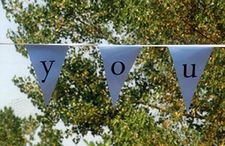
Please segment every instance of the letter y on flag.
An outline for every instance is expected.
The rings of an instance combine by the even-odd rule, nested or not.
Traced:
[[[52,92],[54,91],[61,69],[63,63],[65,58],[66,53],[68,49],[68,46],[52,45],[26,45],[27,50],[34,69],[37,77],[37,80],[40,86],[44,96],[44,101],[47,106],[51,98]]]

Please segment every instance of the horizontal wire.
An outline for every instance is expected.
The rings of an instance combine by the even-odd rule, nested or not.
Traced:
[[[31,45],[39,45],[54,46],[97,46],[97,44],[92,44],[78,43],[80,44],[76,43],[70,43],[66,44],[64,43],[60,44],[54,43],[49,43],[45,44],[39,43],[0,43],[0,45],[16,45],[20,46]]]
[[[69,44],[64,43],[60,44],[54,43],[45,44],[39,43],[1,43],[0,41],[0,45],[17,45],[21,46],[26,45],[38,45],[55,46],[93,46],[91,47],[100,46],[123,46],[121,45],[128,46],[132,46],[149,47],[175,47],[179,46],[186,47],[211,47],[224,48],[225,46],[225,44],[175,44],[171,45],[171,44],[153,45],[130,45],[120,44],[122,45],[116,44],[96,44],[80,43],[67,43]]]

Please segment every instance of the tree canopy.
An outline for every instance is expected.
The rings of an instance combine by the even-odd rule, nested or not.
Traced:
[[[103,139],[103,144],[126,145],[223,145],[225,141],[225,83],[225,71],[224,64],[225,52],[224,48],[214,50],[210,58],[193,99],[190,112],[186,113],[182,97],[178,85],[171,58],[167,49],[144,48],[137,59],[134,71],[129,74],[129,78],[123,88],[123,92],[116,106],[112,107],[104,75],[104,70],[98,49],[94,47],[82,47],[78,48],[71,48],[67,56],[56,88],[49,106],[45,107],[39,86],[29,77],[25,78],[19,77],[14,78],[15,85],[31,99],[33,104],[44,113],[36,117],[37,122],[42,125],[41,138],[44,145],[55,143],[60,146],[63,136],[76,135],[75,142],[79,141],[79,137],[91,131],[93,135],[101,135]],[[118,0],[114,1],[104,0],[85,0],[81,1],[61,0],[24,1],[20,0],[2,0],[3,5],[9,19],[17,24],[17,31],[9,30],[8,36],[14,43],[65,43],[69,42],[80,43],[86,42],[91,43],[98,43],[105,42],[119,44],[224,44],[225,31],[225,4],[223,0],[168,0],[164,1],[158,0]],[[68,128],[65,134],[53,128],[60,119]],[[17,51],[28,57],[24,46],[16,45]],[[29,68],[31,75],[35,76],[33,68]],[[136,86],[129,86],[132,82]],[[46,140],[50,137],[54,140]],[[105,128],[110,129],[105,132]]]
[[[15,116],[13,110],[10,108],[5,108],[2,110],[0,110],[0,145],[5,146],[25,146],[27,141],[25,137],[25,133],[23,125],[24,122],[25,124],[25,120],[23,119],[18,118],[20,117]]]

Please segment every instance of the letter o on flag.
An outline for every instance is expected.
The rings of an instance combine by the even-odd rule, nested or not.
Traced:
[[[125,71],[125,67],[124,63],[120,61],[117,61],[113,63],[111,67],[111,69],[112,73],[116,75],[120,75]],[[121,66],[121,70],[120,71],[116,71],[115,68],[115,67],[117,64]]]

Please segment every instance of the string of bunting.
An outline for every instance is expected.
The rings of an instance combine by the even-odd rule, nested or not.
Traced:
[[[189,110],[191,103],[192,98],[196,89],[198,83],[213,49],[214,48],[225,48],[225,44],[206,44],[176,45],[118,45],[96,44],[84,44],[86,43],[78,44],[71,43],[69,44],[31,44],[25,43],[21,44],[7,43],[0,43],[0,45],[24,45],[28,51],[29,57],[31,61],[37,77],[37,80],[43,93],[44,99],[46,106],[50,101],[51,97],[57,83],[57,80],[69,46],[87,46],[98,47],[102,58],[105,71],[106,74],[106,78],[111,98],[112,98],[112,104],[115,105],[122,87],[140,51],[142,47],[165,47],[169,48],[170,53],[172,57],[178,81],[184,100],[187,112]]]
[[[12,43],[4,42],[0,42],[0,45],[13,45],[18,46],[35,45],[43,45],[52,46],[50,45],[57,46],[91,46],[96,47],[100,44],[82,43],[51,43],[47,44],[37,43]],[[210,47],[221,48],[225,48],[225,44],[165,44],[157,45],[139,44],[141,45],[137,45],[135,46],[148,47],[156,47],[154,48],[161,47],[168,47],[179,46],[177,45],[182,46],[193,46]],[[120,44],[112,44],[115,46],[120,46]],[[109,43],[108,45],[110,45]]]

